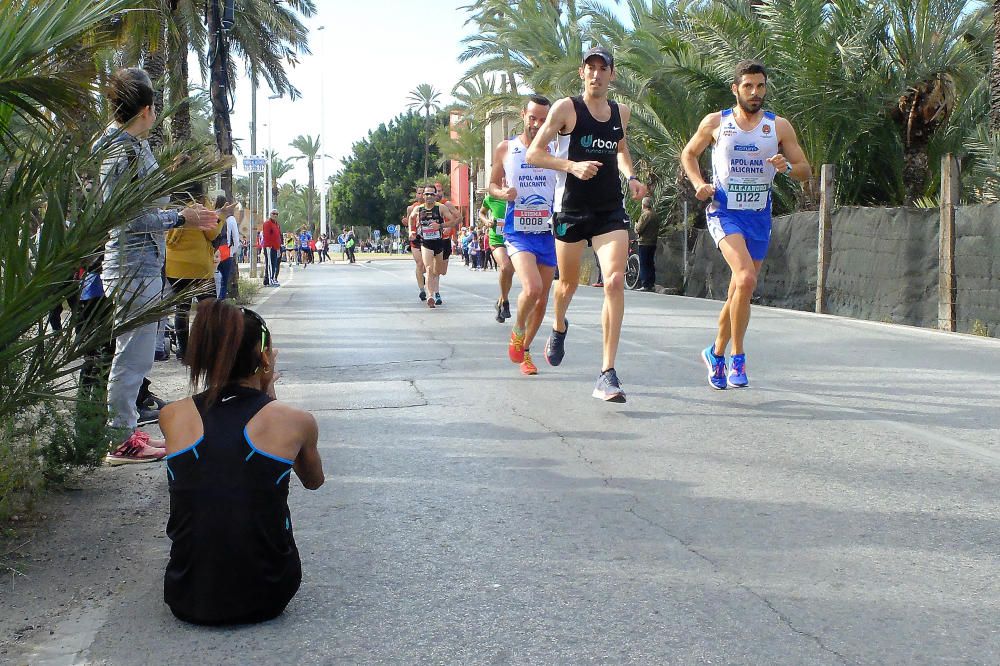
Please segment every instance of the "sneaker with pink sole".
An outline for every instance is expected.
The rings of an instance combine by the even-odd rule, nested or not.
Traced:
[[[152,440],[148,434],[136,429],[132,434],[113,451],[106,456],[106,462],[110,465],[114,466],[126,464],[153,462],[160,460],[165,456],[165,442],[161,440]]]

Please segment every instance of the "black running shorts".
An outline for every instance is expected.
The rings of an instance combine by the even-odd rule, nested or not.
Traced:
[[[445,246],[448,246],[448,254],[445,258],[450,255],[450,247],[451,243],[449,239],[432,239],[434,240],[425,239],[421,242],[423,247],[432,251],[435,256],[445,252]]]
[[[622,208],[614,211],[592,213],[562,212],[554,213],[552,218],[553,228],[553,234],[557,240],[569,243],[574,243],[585,240],[592,246],[592,238],[619,230],[629,231],[630,223],[626,210]]]

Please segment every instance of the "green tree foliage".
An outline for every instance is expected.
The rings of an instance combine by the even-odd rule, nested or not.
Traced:
[[[107,198],[95,176],[105,154],[90,152],[106,121],[97,66],[105,52],[114,47],[114,34],[103,28],[137,3],[119,0],[99,0],[83,3],[72,0],[56,0],[24,9],[24,3],[0,3],[0,165],[0,224],[5,231],[0,237],[0,396],[0,460],[23,469],[36,469],[41,463],[49,473],[67,464],[93,463],[105,454],[106,441],[98,437],[85,438],[51,430],[52,424],[65,422],[53,401],[75,397],[79,359],[135,325],[158,319],[171,304],[166,303],[129,320],[111,323],[109,298],[106,311],[86,314],[75,309],[61,331],[46,326],[48,312],[80,291],[73,275],[100,253],[111,229],[134,217],[152,201],[186,189],[216,173],[219,167],[196,154],[170,150],[159,156],[166,167],[144,177],[125,176],[129,186],[117,188]],[[0,475],[0,514],[7,505],[10,475]],[[60,445],[31,449],[30,443],[47,437]],[[30,438],[21,438],[25,424],[40,424]],[[99,422],[102,426],[107,409],[101,401]]]
[[[896,205],[928,200],[937,194],[940,157],[949,151],[962,158],[964,195],[968,199],[997,195],[997,135],[989,131],[990,94],[997,95],[996,73],[990,90],[990,61],[997,57],[996,30],[988,7],[974,0],[721,0],[714,2],[679,0],[621,0],[631,19],[626,25],[605,3],[534,0],[504,3],[482,0],[467,7],[475,34],[465,40],[466,82],[487,75],[513,78],[522,94],[528,90],[554,97],[580,93],[577,70],[583,49],[597,42],[614,51],[618,76],[611,95],[633,107],[630,144],[640,172],[654,185],[661,208],[676,210],[684,200],[694,202],[679,166],[679,152],[705,114],[733,105],[730,85],[734,63],[743,58],[763,59],[770,71],[768,107],[791,120],[816,173],[821,163],[834,163],[838,169],[838,199],[845,204]],[[801,189],[779,178],[776,191],[778,210],[813,207],[816,202],[814,182]],[[504,91],[479,103],[502,111],[516,107],[516,96]]]
[[[334,181],[329,200],[331,228],[347,225],[363,225],[384,230],[386,225],[398,223],[412,201],[413,189],[419,182],[423,182],[423,162],[426,142],[425,119],[412,111],[393,118],[388,124],[382,123],[364,139],[354,144],[351,155],[343,160],[343,166]],[[431,115],[431,129],[447,124],[447,114]],[[437,160],[439,156],[438,148],[432,145],[429,150],[430,159]],[[432,172],[428,175],[430,180],[442,180]]]

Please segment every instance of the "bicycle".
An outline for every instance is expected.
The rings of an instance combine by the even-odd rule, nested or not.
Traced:
[[[640,265],[638,250],[638,241],[634,239],[630,241],[625,271],[625,284],[627,289],[632,290],[636,289],[639,285]]]

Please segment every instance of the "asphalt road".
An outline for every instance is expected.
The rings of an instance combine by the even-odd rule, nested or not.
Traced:
[[[166,539],[150,544],[150,577],[107,599],[83,624],[77,662],[121,664],[371,663],[514,664],[833,664],[1000,663],[1000,483],[1000,342],[993,340],[755,307],[747,342],[750,390],[711,391],[699,354],[712,338],[719,302],[629,292],[618,371],[628,393],[627,405],[605,404],[590,397],[600,364],[600,290],[582,286],[571,308],[566,361],[557,369],[545,365],[537,342],[538,377],[522,377],[505,356],[509,326],[494,322],[495,273],[471,273],[455,261],[443,284],[444,307],[430,311],[418,300],[408,260],[316,267],[297,274],[261,306],[280,351],[281,397],[316,413],[328,483],[318,492],[305,491],[293,478],[290,502],[305,575],[301,589],[282,617],[264,625],[223,630],[189,627],[173,619],[161,598]]]

